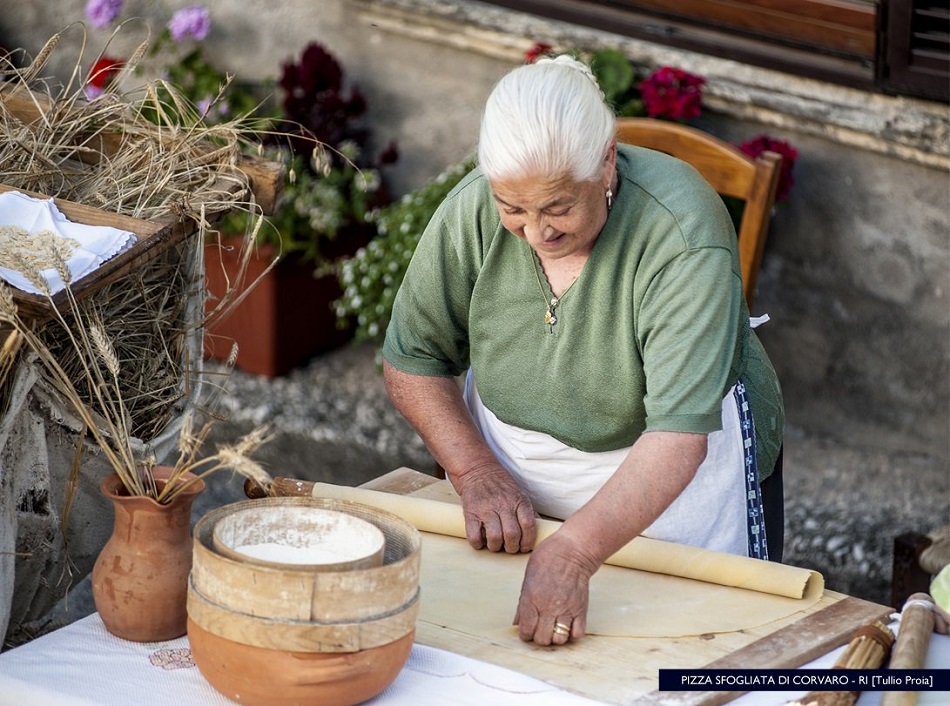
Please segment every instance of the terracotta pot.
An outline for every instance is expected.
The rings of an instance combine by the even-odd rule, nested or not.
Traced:
[[[188,635],[195,664],[213,687],[234,701],[250,706],[289,706],[297,704],[348,706],[366,701],[381,692],[396,678],[411,650],[418,615],[421,538],[416,527],[394,514],[352,501],[310,497],[280,497],[246,501],[215,508],[198,520],[194,532],[194,555],[188,595]],[[334,570],[282,563],[268,564],[249,560],[238,553],[228,557],[217,550],[214,536],[227,540],[232,523],[253,531],[246,521],[249,513],[261,516],[271,510],[291,521],[300,511],[325,510],[347,514],[376,526],[386,538],[382,565]]]
[[[352,339],[353,327],[339,328],[332,304],[343,292],[335,275],[314,276],[314,264],[302,261],[294,254],[283,257],[268,273],[264,272],[278,254],[273,246],[266,244],[256,248],[247,266],[244,285],[253,287],[239,303],[225,315],[213,318],[206,324],[205,355],[210,359],[227,360],[233,341],[239,345],[236,367],[246,372],[269,377],[283,376],[317,354],[338,348]],[[225,238],[221,245],[211,243],[205,246],[205,264],[206,284],[209,295],[207,314],[234,283],[237,276],[242,245],[240,238]],[[348,235],[340,239],[350,250],[339,254],[351,254],[369,239],[362,234]]]
[[[160,504],[151,498],[130,495],[117,475],[112,474],[101,482],[100,491],[113,501],[115,516],[113,533],[100,553],[92,571],[92,592],[96,607],[108,631],[121,638],[138,642],[151,642],[173,639],[186,634],[188,576],[192,565],[191,508],[194,497],[205,488],[204,481],[197,480],[167,504]],[[155,467],[152,472],[160,489],[173,471],[168,467]],[[184,474],[183,480],[194,479],[192,474]]]
[[[381,692],[395,680],[408,658],[414,640],[414,631],[393,642],[361,651],[345,653],[296,652],[258,647],[227,639],[205,630],[189,619],[188,635],[193,657],[201,673],[216,690],[230,699],[246,706],[296,706],[300,704],[318,704],[322,706],[350,706],[369,700]]]

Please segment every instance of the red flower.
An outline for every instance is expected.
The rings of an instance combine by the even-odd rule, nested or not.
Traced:
[[[675,120],[686,120],[698,117],[701,113],[701,87],[706,83],[705,79],[682,70],[670,67],[661,67],[640,84],[641,96],[649,117],[663,117]]]
[[[96,62],[89,72],[88,81],[89,88],[94,89],[90,92],[100,95],[109,85],[114,79],[125,64],[125,60],[104,55]]]
[[[530,65],[550,52],[554,48],[550,45],[542,42],[536,42],[530,49],[525,52],[525,63]]]
[[[739,145],[740,150],[754,159],[758,157],[763,151],[772,151],[782,156],[782,160],[776,194],[776,201],[785,201],[789,198],[794,182],[792,171],[799,152],[786,141],[773,138],[767,135],[760,135]]]

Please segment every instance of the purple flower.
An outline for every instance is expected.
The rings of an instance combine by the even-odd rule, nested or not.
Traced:
[[[206,7],[202,5],[196,5],[181,9],[175,12],[168,24],[168,28],[173,39],[177,42],[181,42],[190,36],[199,41],[204,39],[209,33],[211,26],[210,16]]]
[[[200,114],[202,118],[206,117],[210,111],[211,105],[211,99],[206,97],[197,101],[196,108]]]
[[[107,27],[118,15],[122,8],[123,0],[88,0],[85,9],[86,16],[92,26],[97,29],[102,29]]]

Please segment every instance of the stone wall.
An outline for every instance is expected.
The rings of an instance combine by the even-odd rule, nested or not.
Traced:
[[[772,321],[759,330],[784,383],[790,427],[856,444],[908,450],[950,459],[950,226],[950,137],[947,105],[862,93],[510,12],[469,0],[292,0],[251,10],[244,0],[210,0],[215,27],[207,45],[210,55],[244,79],[263,80],[277,76],[281,62],[293,57],[311,40],[319,41],[335,54],[366,95],[377,148],[395,138],[402,157],[387,175],[393,194],[404,193],[472,151],[482,102],[501,73],[520,62],[523,51],[537,39],[565,48],[617,46],[648,67],[671,63],[708,78],[702,127],[738,143],[763,132],[791,142],[800,152],[791,201],[776,208],[754,313],[770,313]],[[81,17],[81,3],[52,0],[42,3],[17,3],[0,14],[0,42],[37,52],[46,38]],[[70,67],[81,32],[69,29],[56,55],[70,57],[52,65],[60,74]],[[142,26],[131,24],[114,46],[133,47],[142,39]],[[156,16],[161,9],[143,0],[127,0],[128,7]],[[90,47],[100,47],[107,33],[90,31]]]

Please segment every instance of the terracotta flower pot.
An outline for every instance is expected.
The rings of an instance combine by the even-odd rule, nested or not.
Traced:
[[[196,495],[204,490],[205,484],[199,479],[167,504],[160,504],[151,498],[129,495],[119,477],[113,473],[100,484],[100,491],[114,502],[115,516],[113,533],[99,555],[92,571],[92,592],[96,607],[108,631],[118,637],[137,642],[149,642],[173,639],[185,635],[187,628],[187,584],[192,561],[191,525],[191,506]],[[173,471],[168,467],[155,467],[152,472],[160,489]],[[194,478],[193,474],[184,474],[183,481]]]
[[[269,377],[283,376],[317,354],[338,348],[352,339],[353,327],[339,328],[332,304],[343,292],[335,275],[330,274],[314,278],[314,263],[303,262],[294,254],[284,257],[265,275],[266,269],[278,254],[272,245],[266,244],[256,248],[248,263],[244,286],[255,285],[226,316],[213,318],[206,326],[205,354],[209,359],[226,360],[230,354],[232,342],[237,342],[239,348],[236,367],[246,372]],[[209,295],[208,313],[236,281],[242,247],[240,239],[228,238],[220,245],[212,243],[205,246],[206,282]],[[354,252],[368,238],[347,235],[343,240]]]

